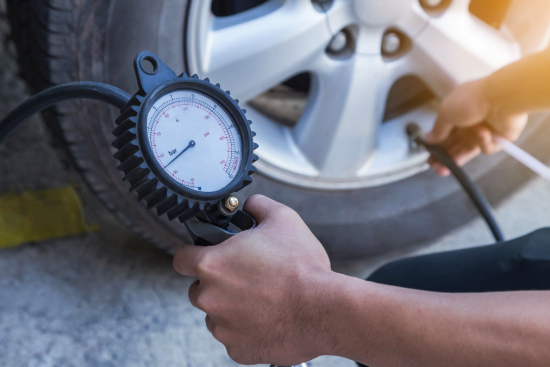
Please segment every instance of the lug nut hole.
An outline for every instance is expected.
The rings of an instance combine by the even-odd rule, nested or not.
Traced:
[[[322,12],[327,12],[331,7],[334,1],[335,0],[311,0],[312,2],[312,4],[317,11]]]
[[[381,45],[381,53],[385,61],[390,61],[399,58],[406,54],[412,46],[412,42],[404,33],[397,29],[393,28],[387,30],[384,34],[382,38]]]

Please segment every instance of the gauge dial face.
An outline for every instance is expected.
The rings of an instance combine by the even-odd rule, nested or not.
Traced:
[[[204,192],[214,192],[222,189],[231,183],[238,172],[242,161],[242,140],[237,127],[225,110],[213,100],[202,94],[188,90],[178,90],[165,95],[156,101],[148,114],[147,123],[148,142],[153,155],[161,166],[174,181],[181,185],[194,190]]]

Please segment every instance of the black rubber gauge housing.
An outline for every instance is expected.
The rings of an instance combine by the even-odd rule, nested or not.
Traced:
[[[179,77],[155,55],[150,52],[142,52],[136,58],[134,64],[139,90],[121,111],[121,115],[117,119],[113,134],[116,138],[111,145],[118,150],[114,157],[121,162],[117,169],[125,173],[123,180],[129,183],[131,192],[136,192],[138,201],[145,201],[149,209],[156,209],[159,216],[167,215],[169,220],[179,219],[182,223],[212,205],[217,205],[219,201],[247,186],[252,182],[251,175],[257,171],[253,164],[259,158],[253,153],[258,146],[253,140],[255,134],[250,128],[251,121],[248,121],[245,115],[246,111],[239,107],[238,102],[231,97],[229,91],[223,91],[218,84],[214,85],[207,79],[202,80],[196,75],[189,77],[184,73]],[[213,192],[203,192],[189,188],[177,182],[159,164],[150,147],[147,126],[149,112],[157,100],[170,93],[178,90],[193,91],[208,97],[221,107],[228,115],[241,137],[242,161],[231,182],[220,190]]]

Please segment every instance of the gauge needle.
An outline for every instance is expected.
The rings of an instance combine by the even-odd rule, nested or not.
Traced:
[[[190,148],[194,147],[196,144],[194,140],[190,141],[187,147],[181,152],[171,161],[163,168],[165,168],[169,166],[171,164],[177,159]]]

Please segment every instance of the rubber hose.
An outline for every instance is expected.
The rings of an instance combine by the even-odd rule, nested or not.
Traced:
[[[505,240],[502,230],[495,217],[494,211],[490,204],[484,195],[470,179],[466,174],[442,148],[436,145],[430,144],[425,141],[422,132],[417,124],[412,123],[407,126],[407,133],[417,144],[423,146],[440,162],[448,168],[466,192],[487,224],[497,242],[501,242]]]
[[[14,129],[31,116],[51,106],[64,101],[75,99],[88,99],[102,101],[110,104],[121,110],[130,101],[131,95],[111,85],[95,82],[74,82],[49,88],[33,96],[21,104],[4,118],[0,123],[0,144],[4,141]],[[428,151],[449,169],[467,193],[487,223],[497,242],[504,241],[503,233],[495,218],[494,213],[487,199],[468,177],[462,169],[456,165],[452,159],[442,148],[425,142],[421,130],[417,124],[412,123],[407,126],[407,134],[418,144],[426,147]]]
[[[129,94],[117,88],[107,84],[95,82],[74,82],[49,88],[35,95],[28,99],[7,115],[0,123],[0,144],[6,139],[12,131],[28,118],[37,113],[60,102],[75,99],[88,99],[102,101],[110,104],[121,110],[127,104],[131,97]]]

